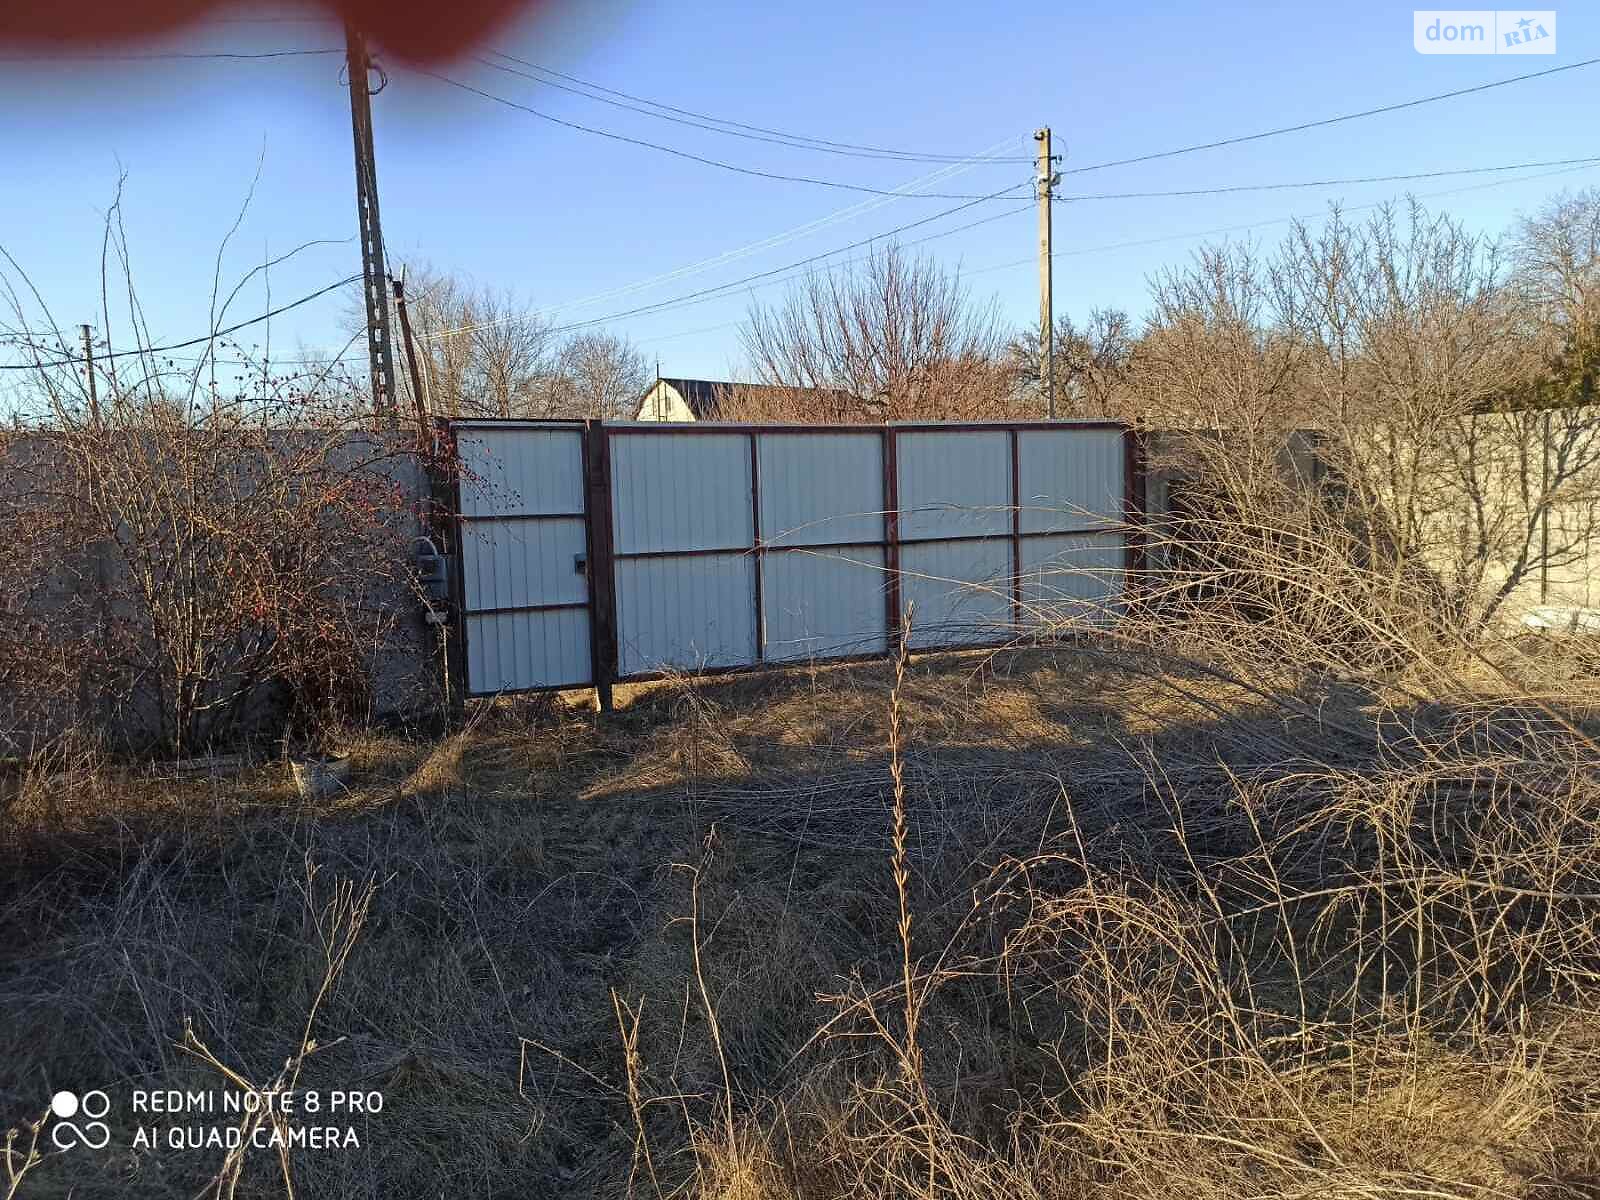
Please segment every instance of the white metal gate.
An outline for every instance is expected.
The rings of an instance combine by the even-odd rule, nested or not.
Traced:
[[[914,605],[913,647],[998,645],[1046,621],[1113,620],[1136,547],[1137,447],[1130,430],[1108,422],[824,427],[464,421],[453,426],[460,465],[460,596],[469,694],[610,683],[675,670],[733,670],[764,664],[885,654],[904,607]]]
[[[581,686],[594,683],[584,427],[579,423],[461,422],[455,429],[458,470],[458,599],[468,694],[479,695],[525,690]]]

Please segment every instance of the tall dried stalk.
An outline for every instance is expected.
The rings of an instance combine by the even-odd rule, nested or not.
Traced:
[[[904,772],[902,720],[902,700],[909,660],[909,642],[912,624],[912,606],[908,604],[902,618],[895,668],[894,684],[890,694],[888,739],[893,800],[892,807],[891,868],[899,905],[898,932],[901,954],[905,1025],[903,1063],[908,1082],[921,1085],[921,1057],[917,1042],[918,1011],[912,940],[912,918],[909,885],[907,801]]]

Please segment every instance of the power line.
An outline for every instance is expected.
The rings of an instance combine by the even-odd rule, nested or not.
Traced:
[[[1243,232],[1303,220],[1312,220],[1325,214],[1320,212],[1297,214],[1244,224],[1160,236],[1057,251],[1053,254],[1053,258],[1074,257],[1125,249],[1137,248],[1197,238]],[[1600,160],[1590,160],[1590,165],[1543,172],[1514,179],[1501,180],[1417,195],[1416,199],[1429,199],[1506,186],[1574,173],[1589,169]],[[968,271],[967,275],[979,275],[1036,264],[1035,255]],[[1381,207],[1391,201],[1385,200],[1341,208],[1344,213],[1367,211]]]
[[[191,339],[165,345],[113,352],[98,356],[97,362],[128,357],[142,357],[155,356],[209,342],[262,322],[313,301],[328,293],[364,279],[360,273],[330,284],[312,293],[251,318]],[[20,364],[0,364],[0,371],[34,370],[67,366],[80,366],[83,360],[76,358],[65,358],[51,361]]]
[[[0,62],[11,63],[98,62],[192,60],[256,60],[334,55],[342,55],[345,50],[333,48],[294,48],[290,49],[256,52],[203,51],[187,52],[172,51],[92,54],[74,53],[47,53],[0,56]]]
[[[647,290],[660,284],[691,276],[803,238],[830,226],[892,203],[897,197],[890,196],[863,200],[829,215],[745,245],[651,277],[615,287],[581,298],[545,307],[538,312],[544,317]],[[917,194],[906,190],[961,173],[971,167],[952,165],[924,175],[901,186],[900,196],[908,196]],[[1006,145],[1016,138],[1007,138],[995,143],[995,147]],[[989,219],[1002,219],[1008,212]]]
[[[709,287],[666,300],[591,319],[547,328],[544,333],[561,333],[679,306],[705,298],[730,292],[754,281],[766,279],[854,250],[969,209],[980,203],[1001,198],[1027,184],[1019,184],[998,192],[976,198],[951,208],[840,247],[722,284]],[[439,331],[428,336],[430,340],[509,323],[505,321],[491,321]],[[939,236],[945,236],[984,222],[1022,211],[1020,206],[1012,211],[943,232]]]
[[[557,71],[503,52],[490,51],[496,56],[532,69],[537,75],[479,57],[477,61],[490,68],[531,80],[542,85],[650,117],[716,133],[795,148],[854,157],[928,163],[1024,163],[1032,160],[1025,156],[974,156],[937,152],[917,152],[816,138],[738,122],[673,106],[613,89]],[[550,80],[546,75],[581,85],[576,87]]]
[[[883,196],[906,197],[908,193],[808,176],[793,175],[740,166],[643,139],[636,138],[557,117],[499,95],[422,67],[412,66],[411,70],[457,88],[563,127],[627,144],[650,149],[686,160],[744,175]],[[914,198],[985,200],[993,197],[966,194],[923,192],[910,194]]]
[[[1480,167],[1438,170],[1426,172],[1291,182],[1239,185],[1179,190],[1065,195],[1054,197],[1059,202],[1192,197],[1247,192],[1295,189],[1416,180],[1455,176],[1597,163],[1600,157],[1587,157]]]
[[[1092,164],[1067,170],[1062,174],[1078,174],[1152,161],[1294,133],[1377,115],[1390,113],[1591,66],[1600,61],[1600,56],[1573,63],[1482,84],[1387,105],[1250,134],[1232,137],[1170,150]]]

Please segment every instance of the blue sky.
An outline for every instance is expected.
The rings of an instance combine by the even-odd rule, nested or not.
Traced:
[[[490,47],[572,75],[678,107],[818,138],[952,154],[1031,154],[1033,128],[1050,124],[1067,169],[1405,100],[1600,55],[1600,35],[1588,6],[1558,9],[1559,54],[1552,56],[1421,56],[1412,47],[1412,8],[1393,5],[965,3],[604,3],[567,6],[503,32]],[[224,260],[225,279],[303,242],[331,239],[279,267],[239,296],[229,316],[245,318],[358,271],[347,102],[334,56],[262,60],[125,63],[9,62],[0,67],[0,242],[22,264],[64,326],[98,320],[100,229],[119,171],[126,172],[123,208],[145,318],[156,341],[178,341],[205,331],[214,257],[262,160],[254,200]],[[808,258],[951,208],[958,200],[884,198],[742,175],[559,127],[390,63],[388,88],[374,99],[379,181],[390,260],[419,259],[516,292],[560,324],[598,319]],[[1162,190],[1408,173],[1588,156],[1598,66],[1403,112],[1064,180],[1065,192]],[[1558,189],[1600,183],[1594,168],[1485,188],[1494,176],[1189,198],[1074,202],[1056,211],[1056,311],[1110,304],[1141,311],[1149,273],[1186,258],[1203,239],[1183,235],[1319,212],[1333,199],[1355,207],[1406,193],[1458,192],[1427,201],[1495,231]],[[753,168],[894,190],[938,167],[808,152],[670,124],[552,89],[465,59],[438,71],[552,115]],[[977,296],[994,296],[1008,320],[1027,324],[1037,311],[1034,209],[1020,201],[977,206],[903,234],[906,243],[990,216],[996,219],[916,247],[962,269]],[[726,376],[739,372],[738,321],[752,300],[777,300],[783,288],[771,286],[612,322],[668,374]],[[342,45],[326,20],[286,21],[301,10],[248,10],[145,49],[260,51]],[[345,346],[350,299],[335,294],[272,321],[274,352]],[[964,168],[923,190],[986,194],[1029,179],[1026,163]],[[824,227],[637,290],[621,290],[860,207]],[[1270,225],[1233,236],[1271,241],[1285,228]]]

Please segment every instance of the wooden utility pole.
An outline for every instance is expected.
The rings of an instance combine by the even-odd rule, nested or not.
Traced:
[[[429,432],[427,406],[419,375],[417,355],[406,305],[403,279],[395,279],[392,284],[396,310],[401,328],[419,431],[424,445],[428,442]]]
[[[347,62],[354,147],[354,160],[359,229],[363,260],[364,291],[373,404],[375,412],[386,414],[391,428],[398,425],[392,346],[387,303],[386,269],[379,211],[370,102],[370,61],[362,35],[346,24]]]
[[[98,429],[100,419],[91,332],[89,324],[84,324],[80,326],[85,362],[85,371],[90,424]]]
[[[1039,207],[1040,358],[1039,366],[1041,386],[1044,392],[1048,419],[1056,418],[1053,343],[1053,272],[1052,221],[1053,188],[1057,179],[1051,147],[1051,129],[1043,126],[1033,134],[1039,146],[1036,188]]]

